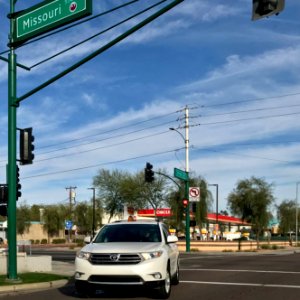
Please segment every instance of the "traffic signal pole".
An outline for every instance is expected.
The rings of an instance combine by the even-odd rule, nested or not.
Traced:
[[[7,277],[9,281],[17,281],[17,254],[16,231],[16,117],[18,104],[16,102],[17,97],[16,93],[17,69],[16,56],[14,48],[10,46],[10,50],[8,58],[8,129],[8,161],[7,172],[8,194],[8,260]],[[14,29],[13,20],[11,17],[10,22],[10,33],[9,37],[11,43],[12,40],[13,32]],[[10,13],[13,14],[15,10],[15,6],[16,0],[10,0]]]

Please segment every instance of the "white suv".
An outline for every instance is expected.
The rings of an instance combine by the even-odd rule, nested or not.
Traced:
[[[82,295],[93,293],[97,285],[104,287],[114,285],[129,286],[146,286],[156,289],[160,298],[168,298],[171,292],[171,284],[179,284],[179,253],[176,243],[178,240],[176,236],[170,235],[167,226],[160,222],[150,221],[136,221],[132,222],[122,221],[105,225],[98,233],[91,243],[82,248],[78,253],[75,262],[75,286],[78,293]]]

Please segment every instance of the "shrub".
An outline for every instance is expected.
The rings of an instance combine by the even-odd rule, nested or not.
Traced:
[[[40,244],[40,240],[38,238],[36,241],[35,239],[35,244]]]
[[[261,249],[268,250],[266,249],[271,249],[271,245],[267,244],[261,244],[260,248],[261,246]]]
[[[197,248],[191,248],[191,250],[190,248],[191,252],[199,252],[199,249]]]
[[[67,241],[64,239],[53,239],[52,242],[52,244],[63,244]]]
[[[41,242],[41,244],[47,244],[48,243],[47,239],[42,239]]]

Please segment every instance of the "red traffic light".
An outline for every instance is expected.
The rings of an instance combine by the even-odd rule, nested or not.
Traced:
[[[188,199],[183,199],[182,204],[183,202],[183,207],[186,208],[187,207],[189,203]]]

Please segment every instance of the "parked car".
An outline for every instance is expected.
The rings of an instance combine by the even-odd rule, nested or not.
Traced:
[[[132,222],[124,221],[106,224],[98,233],[91,243],[82,248],[78,253],[75,262],[75,286],[78,293],[84,295],[94,293],[98,285],[101,289],[111,286],[143,286],[155,289],[158,294],[159,298],[169,298],[171,291],[171,284],[179,284],[179,252],[176,243],[179,239],[174,235],[170,235],[167,226],[161,222],[151,221],[136,221]]]

